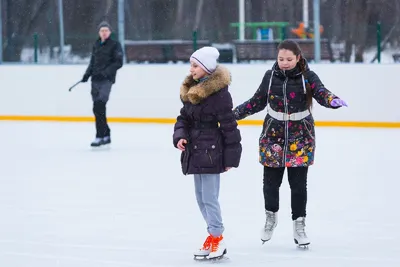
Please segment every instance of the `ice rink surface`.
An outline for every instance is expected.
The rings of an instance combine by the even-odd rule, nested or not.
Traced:
[[[173,267],[206,264],[194,262],[192,252],[204,243],[206,228],[195,200],[192,176],[182,176],[179,163],[180,152],[172,146],[172,125],[111,124],[113,142],[110,149],[92,149],[89,145],[93,137],[94,127],[92,123],[0,122],[0,132],[2,137],[0,179],[0,267]],[[230,260],[220,263],[225,266],[324,267],[360,266],[365,267],[386,266],[400,267],[400,217],[399,213],[400,195],[400,154],[399,129],[316,128],[316,164],[309,170],[307,232],[311,242],[309,250],[298,250],[293,242],[290,212],[290,193],[286,175],[281,188],[281,206],[278,225],[271,241],[261,246],[259,233],[265,221],[262,190],[262,167],[258,162],[258,138],[262,127],[241,126],[243,153],[240,167],[223,174],[220,197],[226,231],[225,236]]]

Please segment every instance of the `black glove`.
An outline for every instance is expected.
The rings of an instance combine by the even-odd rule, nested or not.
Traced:
[[[90,76],[89,74],[85,74],[82,79],[81,81],[83,82],[87,82]]]

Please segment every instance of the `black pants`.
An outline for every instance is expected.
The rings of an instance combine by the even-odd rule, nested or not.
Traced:
[[[91,92],[93,103],[93,112],[95,117],[96,133],[96,138],[102,138],[110,135],[110,129],[107,122],[106,111],[106,105],[108,101],[111,90],[112,83],[109,81],[92,81],[92,88]]]
[[[106,103],[105,103],[101,101],[95,101],[93,104],[93,111],[95,116],[96,136],[98,138],[104,138],[102,137],[110,136],[110,129],[107,122],[106,111]]]
[[[306,217],[307,191],[307,179],[308,167],[287,167],[288,173],[288,178],[291,191],[291,199],[292,219],[295,220],[300,217]],[[265,204],[265,209],[272,212],[277,212],[279,209],[279,190],[284,176],[285,168],[276,168],[264,167],[264,171],[263,188]]]

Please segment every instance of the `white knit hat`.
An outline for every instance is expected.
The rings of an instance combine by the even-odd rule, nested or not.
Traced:
[[[201,68],[209,74],[210,74],[215,71],[215,70],[217,66],[217,58],[218,60],[220,54],[218,50],[213,47],[207,46],[197,50],[191,55],[190,60],[195,62],[198,63]]]

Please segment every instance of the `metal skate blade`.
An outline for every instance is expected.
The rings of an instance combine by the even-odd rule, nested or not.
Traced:
[[[107,145],[96,146],[92,146],[91,149],[93,151],[107,151],[111,149],[111,148],[110,144],[105,144]]]
[[[295,239],[294,238],[294,243],[296,244],[299,249],[307,250],[309,248],[310,242],[308,243],[303,244],[299,244],[299,242]]]
[[[215,263],[219,263],[227,261],[231,260],[230,259],[230,258],[224,255],[222,255],[222,256],[214,258],[209,259],[205,257],[203,258],[195,258],[194,260],[198,262],[202,262]]]
[[[223,254],[221,256],[213,258],[206,258],[209,256],[194,256],[194,260],[199,262],[203,262],[218,263],[222,261],[226,261],[230,260],[229,257],[226,256],[227,251],[225,250]]]
[[[310,243],[306,244],[299,244],[296,246],[300,249],[304,250],[308,250],[309,249],[309,245]]]

